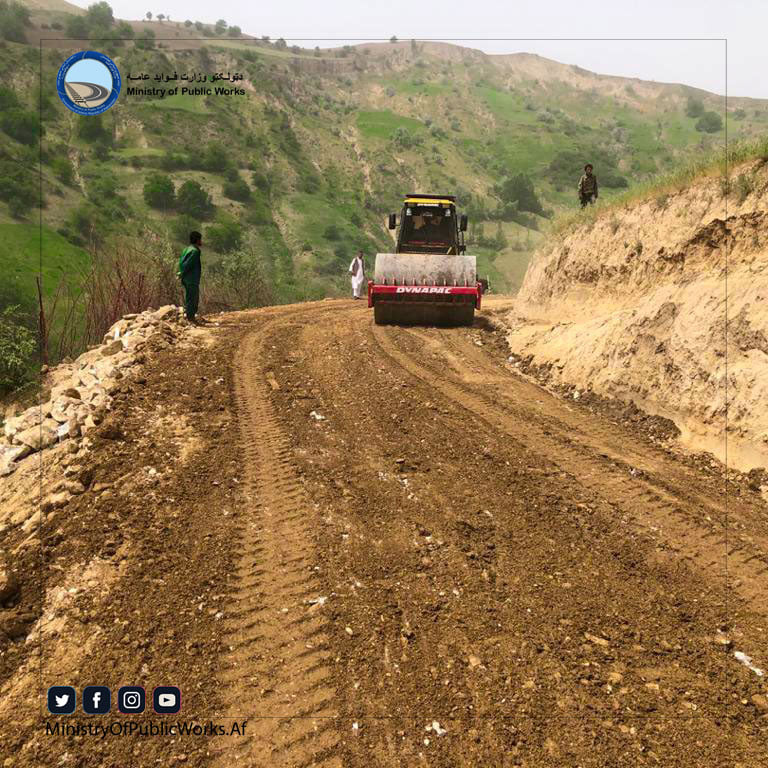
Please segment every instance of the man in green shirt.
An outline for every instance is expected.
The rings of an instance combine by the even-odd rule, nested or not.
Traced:
[[[202,238],[201,233],[194,231],[190,233],[190,245],[185,248],[180,257],[178,273],[185,290],[185,313],[188,321],[194,324],[198,324],[196,317],[199,301],[199,289],[201,274],[201,244]]]

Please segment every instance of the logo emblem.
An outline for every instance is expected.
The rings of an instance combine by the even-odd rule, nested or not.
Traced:
[[[97,715],[109,713],[111,706],[111,693],[109,688],[105,686],[88,686],[83,690],[82,702],[83,710],[86,714]]]
[[[181,696],[179,688],[174,686],[157,686],[153,692],[153,708],[156,714],[174,714],[179,712],[181,707]]]
[[[76,705],[76,693],[74,688],[70,686],[52,686],[48,689],[47,698],[48,711],[52,714],[71,714],[75,711]]]
[[[68,109],[80,115],[98,115],[110,108],[118,98],[121,87],[121,77],[118,68],[110,58],[100,52],[92,51],[81,51],[71,56],[62,64],[57,77],[57,91],[61,100]]]
[[[139,686],[124,686],[119,689],[118,694],[118,708],[121,713],[126,714],[138,714],[144,712],[146,703],[144,688]]]

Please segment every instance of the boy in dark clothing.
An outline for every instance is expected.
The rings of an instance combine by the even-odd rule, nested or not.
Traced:
[[[200,250],[202,237],[199,232],[193,231],[190,235],[190,245],[185,248],[181,255],[179,263],[179,276],[185,290],[185,314],[190,323],[198,324],[196,317],[199,301],[199,289],[201,274],[201,254]]]
[[[585,172],[579,181],[578,190],[581,207],[583,208],[592,203],[598,198],[598,185],[596,176],[593,173],[593,165],[587,164],[584,170]]]

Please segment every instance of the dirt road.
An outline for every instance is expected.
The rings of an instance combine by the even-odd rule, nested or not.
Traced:
[[[66,748],[66,765],[369,766],[743,766],[768,765],[766,680],[733,655],[746,653],[755,668],[768,668],[768,510],[759,495],[726,480],[720,468],[665,451],[640,429],[550,394],[516,373],[488,314],[469,329],[377,328],[363,302],[329,301],[231,315],[174,349],[158,351],[144,381],[127,383],[113,415],[78,471],[90,473],[89,489],[44,540],[48,569],[38,588],[47,596],[92,572],[98,583],[61,608],[72,619],[41,637],[43,665],[38,679],[33,649],[5,659],[0,716],[19,720],[7,750],[13,765],[55,765]],[[18,716],[40,680],[49,684],[181,685],[185,719],[226,724],[248,720],[246,734],[157,738],[55,739],[41,735],[33,713]]]

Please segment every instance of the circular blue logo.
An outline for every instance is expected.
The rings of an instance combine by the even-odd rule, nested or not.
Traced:
[[[57,89],[60,99],[69,110],[81,115],[98,115],[110,108],[118,98],[121,87],[121,78],[118,68],[110,58],[98,51],[82,51],[71,56],[62,64],[57,77]]]

